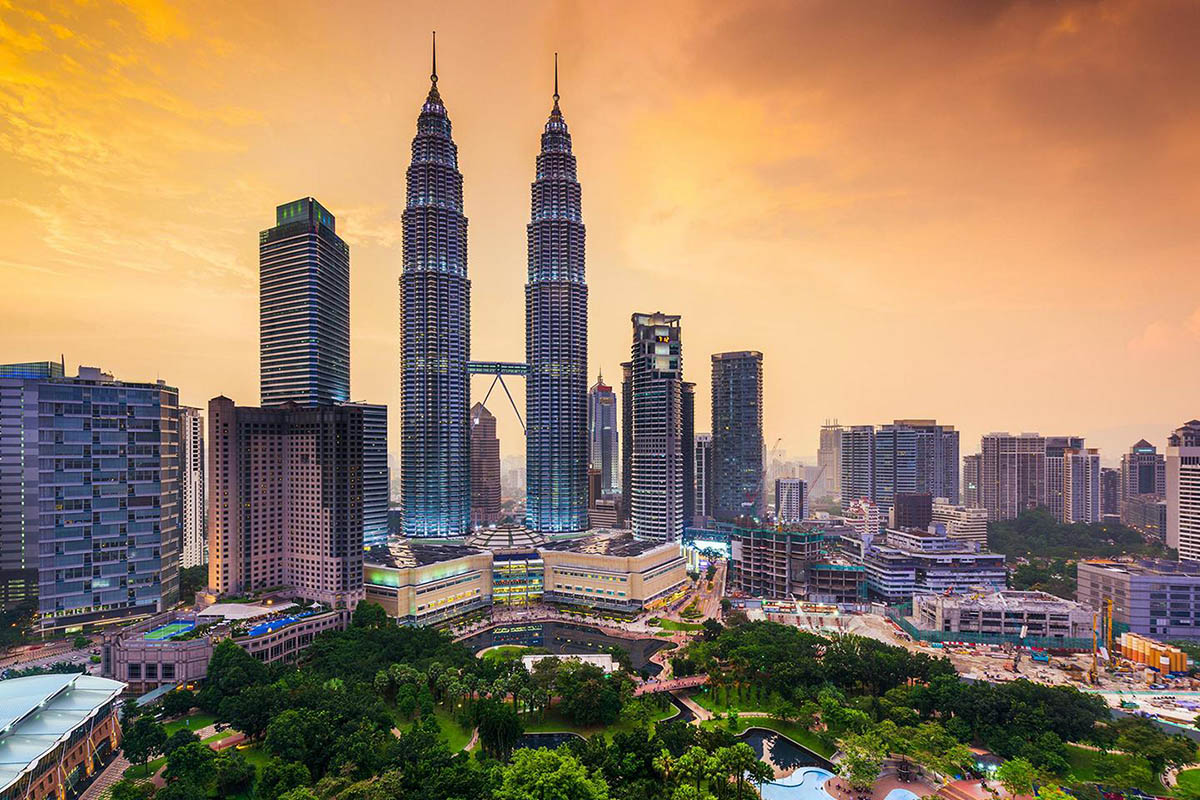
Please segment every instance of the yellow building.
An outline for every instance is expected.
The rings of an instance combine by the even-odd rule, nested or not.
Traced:
[[[544,566],[544,599],[549,602],[570,604],[630,613],[634,613],[659,605],[687,580],[687,565],[679,543],[635,539],[629,531],[596,530],[583,537],[549,542],[540,548]]]
[[[364,580],[366,600],[381,604],[389,616],[410,624],[434,624],[492,604],[492,555],[488,551],[459,544],[412,543],[402,540],[388,545],[369,548],[364,557]]]
[[[1164,672],[1183,672],[1187,670],[1187,655],[1178,648],[1134,633],[1125,632],[1120,636],[1117,647],[1120,656],[1134,662],[1147,665]]]

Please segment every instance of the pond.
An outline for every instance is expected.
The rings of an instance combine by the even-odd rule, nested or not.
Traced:
[[[515,623],[502,625],[467,637],[462,643],[476,653],[493,646],[510,645],[519,645],[544,648],[551,653],[561,655],[583,655],[609,652],[610,648],[618,647],[629,653],[634,672],[641,673],[645,670],[651,674],[658,674],[662,667],[649,661],[655,652],[668,646],[667,642],[657,638],[626,639],[609,635],[594,627],[558,622],[541,623]]]
[[[568,732],[545,732],[541,733],[526,733],[522,735],[516,744],[516,748],[541,749],[554,749],[569,742],[574,738],[583,739],[579,734]]]
[[[758,757],[783,771],[793,770],[803,767],[817,767],[827,770],[833,770],[832,763],[789,739],[773,731],[752,726],[739,736],[740,740],[750,745]]]

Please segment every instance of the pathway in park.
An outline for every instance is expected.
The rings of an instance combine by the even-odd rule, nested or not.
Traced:
[[[130,767],[130,762],[125,758],[123,753],[119,753],[104,769],[82,794],[80,800],[97,800],[110,787],[122,779],[126,770]]]

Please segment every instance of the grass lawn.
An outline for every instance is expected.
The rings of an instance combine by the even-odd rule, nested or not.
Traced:
[[[1200,792],[1200,769],[1190,769],[1178,773],[1177,778],[1177,782],[1180,789],[1186,790],[1192,794]]]
[[[434,715],[443,737],[452,751],[456,752],[463,749],[471,739],[472,732],[461,727],[450,713],[440,706],[435,706]],[[403,732],[409,730],[414,724],[414,720],[396,720],[396,727]]]
[[[825,743],[815,734],[798,724],[768,717],[754,717],[750,718],[740,718],[736,728],[732,731],[735,735],[739,735],[749,728],[758,727],[774,731],[787,737],[824,758],[830,758],[836,749],[833,745]],[[704,729],[728,728],[727,720],[707,720],[700,723]]]
[[[555,732],[574,732],[589,738],[601,732],[610,740],[615,733],[634,729],[635,723],[621,718],[612,725],[584,726],[576,725],[563,717],[556,707],[552,707],[542,718],[522,716],[522,722],[526,733]],[[662,711],[656,716],[655,721],[661,721],[674,716],[677,711],[673,706]]]
[[[749,688],[743,688],[740,694],[730,686],[726,692],[719,692],[715,687],[704,687],[702,690],[692,695],[692,699],[699,705],[709,711],[726,714],[733,709],[740,712],[751,711],[772,711],[769,697],[753,698]],[[721,702],[722,697],[726,698],[725,702]]]
[[[1076,746],[1071,744],[1066,744],[1067,760],[1071,767],[1070,776],[1071,780],[1091,782],[1098,780],[1095,771],[1096,759],[1100,756],[1100,752]],[[1149,784],[1136,787],[1149,794],[1160,795],[1164,793],[1164,788],[1158,779],[1154,778]],[[1115,754],[1114,758],[1123,761],[1129,757]],[[1200,779],[1200,774],[1195,777]]]
[[[197,712],[165,724],[163,727],[168,737],[178,730],[186,728],[194,731],[213,724],[215,719],[212,714],[197,711]]]
[[[662,638],[670,638],[674,634],[670,631],[665,631],[665,630],[653,634],[657,637]]]
[[[479,656],[482,660],[491,661],[505,661],[518,658],[523,655],[544,651],[541,649],[528,646],[516,645],[501,645],[487,650]]]
[[[703,624],[697,623],[680,622],[668,619],[655,618],[649,621],[649,624],[657,626],[661,628],[665,631],[696,631],[703,630]]]

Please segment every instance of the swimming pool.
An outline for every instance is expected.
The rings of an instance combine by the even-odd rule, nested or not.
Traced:
[[[884,799],[885,800],[919,800],[920,796],[917,794],[909,790],[900,788],[896,788],[888,792]]]
[[[248,634],[251,637],[257,636],[273,632],[296,622],[315,613],[310,611],[294,615],[257,624],[249,629]]]
[[[824,788],[825,782],[834,775],[828,770],[817,767],[806,767],[797,770],[790,775],[771,782],[764,783],[761,788],[762,800],[832,800],[831,796]],[[888,800],[897,800],[889,796]]]

